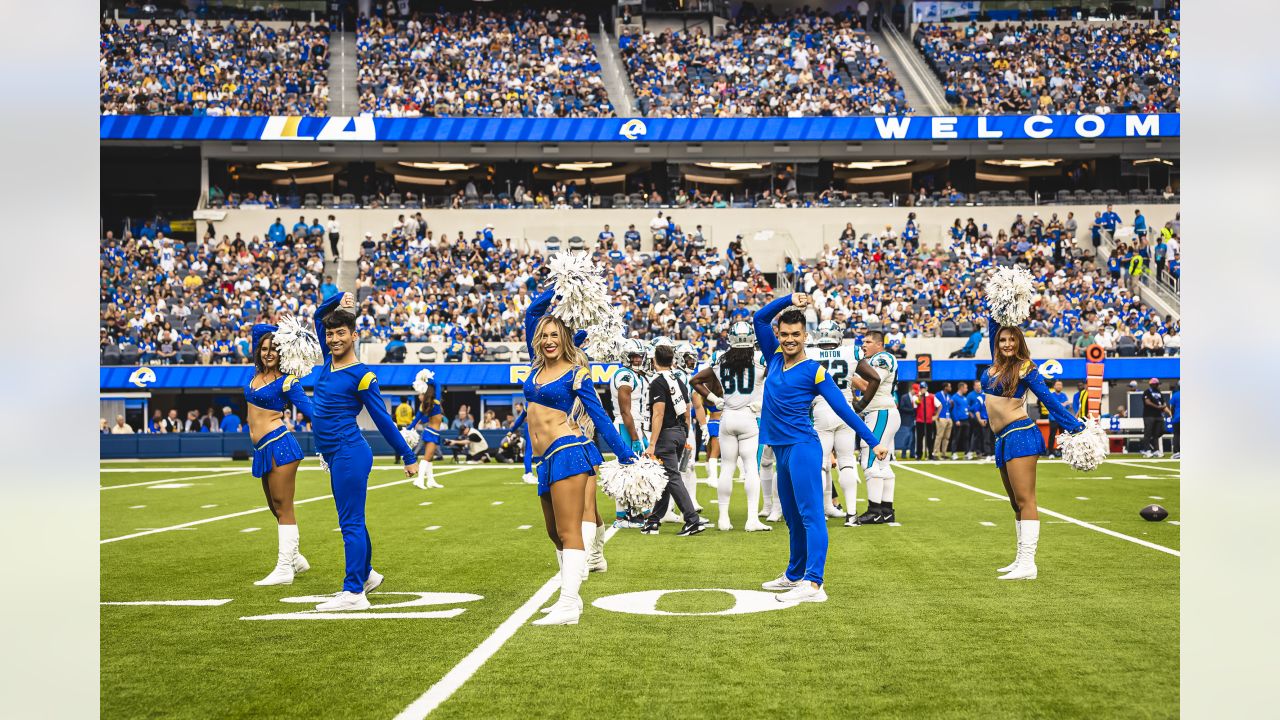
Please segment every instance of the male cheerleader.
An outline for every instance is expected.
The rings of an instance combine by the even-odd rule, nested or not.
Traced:
[[[809,295],[798,293],[776,299],[757,312],[753,319],[757,338],[767,363],[759,441],[772,447],[776,458],[779,497],[790,535],[790,561],[783,575],[762,585],[766,590],[787,590],[777,597],[782,602],[824,602],[827,598],[823,585],[828,538],[824,514],[822,448],[810,416],[812,401],[819,396],[824,397],[835,413],[851,427],[868,446],[874,445],[875,457],[883,458],[890,454],[889,447],[880,442],[852,409],[825,369],[818,362],[805,358],[806,322],[803,309],[813,303]],[[771,322],[779,315],[776,334]]]
[[[813,407],[814,422],[822,447],[824,467],[823,480],[825,513],[827,517],[852,518],[856,513],[858,474],[856,469],[858,464],[856,437],[852,429],[842,422],[824,399],[818,397]],[[863,353],[856,345],[842,346],[843,334],[841,329],[834,321],[824,321],[818,325],[817,348],[808,348],[808,357],[822,365],[846,398],[851,398],[849,389],[851,373],[858,365]],[[834,505],[831,495],[831,476],[828,463],[834,449],[837,462],[839,482],[846,510],[842,511]]]
[[[359,610],[371,607],[366,595],[383,581],[383,577],[371,568],[371,543],[365,523],[365,502],[369,475],[373,461],[372,450],[358,428],[356,419],[362,408],[367,409],[376,426],[404,462],[406,476],[415,478],[418,468],[417,457],[402,437],[381,396],[376,375],[356,358],[355,301],[351,293],[338,293],[325,300],[317,309],[315,317],[318,334],[323,337],[324,365],[317,375],[313,400],[314,414],[312,418],[315,444],[330,472],[332,489],[343,539],[346,571],[342,592],[315,607],[321,611]]]
[[[862,344],[863,360],[858,364],[857,374],[851,383],[862,393],[853,406],[875,435],[877,445],[882,441],[891,447],[901,421],[893,394],[896,385],[897,371],[896,357],[885,350],[883,331],[870,330],[864,335]],[[875,457],[865,443],[861,449],[861,466],[866,476],[868,508],[861,516],[850,515],[844,525],[851,526],[896,522],[893,504],[895,477],[891,464],[893,453],[883,458]],[[856,509],[851,507],[851,513],[856,513]]]
[[[624,441],[630,444],[636,455],[642,454],[647,446],[647,389],[653,378],[646,373],[645,366],[648,348],[642,340],[626,340],[625,350],[627,365],[619,369],[610,380],[609,386],[615,417],[615,425]],[[644,524],[644,517],[632,515],[642,509],[626,508],[615,502],[616,516],[613,526],[619,528],[641,528]]]

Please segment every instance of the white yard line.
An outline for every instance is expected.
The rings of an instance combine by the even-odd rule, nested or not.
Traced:
[[[1071,517],[1039,506],[1039,512],[1098,532],[1178,557],[1180,557],[1180,551],[1127,535],[1086,522]],[[904,463],[894,463],[899,467],[924,476],[994,498],[1008,500],[1005,496],[979,488],[916,468]]]
[[[223,472],[183,477],[176,477],[128,484],[100,486],[101,491],[147,486],[167,483],[180,482],[203,479],[229,477],[233,475],[245,474],[249,474],[251,470],[228,470]]]
[[[468,680],[551,598],[558,586],[558,574],[553,576],[510,616],[484,641],[422,695],[396,716],[396,720],[422,720],[447,700]],[[617,528],[609,528],[604,537],[605,544],[617,533]]]
[[[1160,462],[1157,460],[1151,460],[1145,459],[1140,462],[1113,460],[1107,460],[1103,462],[1112,464],[1131,467],[1164,472],[1178,472],[1179,470],[1175,468],[1161,467],[1148,465],[1142,463]],[[1179,461],[1170,461],[1173,462],[1181,462]]]
[[[168,531],[179,530],[207,523],[269,511],[266,506],[220,516],[198,520],[167,527],[150,529],[145,531],[117,537],[100,540],[100,545]],[[413,477],[391,482],[368,486],[368,491],[399,485],[412,482]],[[294,501],[297,505],[333,498],[331,494]],[[441,471],[437,476],[452,474],[484,466],[471,466]]]
[[[108,601],[100,602],[100,605],[123,606],[219,606],[232,602],[232,599],[211,599],[207,600],[186,600],[164,601]]]

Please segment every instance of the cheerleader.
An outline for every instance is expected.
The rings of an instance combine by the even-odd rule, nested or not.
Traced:
[[[421,424],[421,440],[423,444],[423,454],[419,463],[418,474],[412,485],[420,489],[443,488],[434,478],[432,460],[437,451],[440,440],[440,430],[443,419],[443,412],[439,397],[439,390],[433,376],[426,380],[426,390],[418,395],[417,412],[409,428],[414,430]]]
[[[747,498],[747,513],[744,528],[747,532],[770,531],[772,527],[761,522],[758,516],[761,486],[758,468],[758,425],[763,389],[763,366],[756,360],[754,331],[748,322],[733,323],[729,333],[730,349],[710,366],[698,372],[692,380],[692,388],[712,406],[722,408],[719,437],[723,454],[717,482],[719,514],[718,528],[723,531],[733,530],[729,510],[735,469],[740,461],[742,467]]]
[[[295,483],[298,466],[304,455],[297,441],[284,422],[286,400],[307,417],[312,415],[312,404],[295,376],[283,373],[280,368],[280,355],[274,343],[275,325],[257,324],[252,327],[252,343],[255,372],[243,390],[247,406],[247,422],[254,447],[252,474],[261,481],[268,506],[278,522],[278,551],[276,567],[266,577],[253,584],[262,586],[291,584],[296,573],[306,572],[310,566],[299,550],[299,535],[294,510]]]
[[[595,390],[587,357],[574,341],[574,334],[559,318],[546,314],[555,293],[554,286],[535,298],[526,311],[525,330],[532,371],[523,384],[527,423],[546,529],[557,550],[560,569],[561,589],[559,599],[535,625],[578,624],[583,604],[578,591],[588,571],[587,536],[592,536],[593,556],[603,545],[602,525],[595,507],[595,484],[591,480],[603,459],[592,438],[597,429],[624,465],[635,461],[635,455],[613,427]]]
[[[984,375],[982,389],[986,396],[986,407],[990,427],[995,436],[995,461],[1015,515],[1017,550],[1014,562],[998,570],[1001,580],[1032,580],[1038,576],[1035,561],[1040,528],[1036,496],[1036,472],[1038,459],[1045,449],[1045,441],[1034,420],[1028,417],[1026,409],[1026,393],[1029,388],[1059,425],[1073,434],[1084,430],[1085,424],[1062,406],[1054,396],[1033,363],[1022,331],[1017,327],[1001,325],[990,317],[989,326],[992,363]]]

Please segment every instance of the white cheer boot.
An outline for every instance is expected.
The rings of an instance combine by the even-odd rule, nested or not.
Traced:
[[[999,580],[1033,580],[1037,578],[1037,568],[1035,562],[1035,555],[1037,550],[1040,520],[1023,520],[1021,526],[1021,536],[1018,543],[1018,557],[1012,569],[1007,574],[999,576]]]
[[[297,572],[303,572],[310,567],[298,552],[298,534],[297,525],[282,525],[278,526],[278,553],[276,565],[267,577],[253,583],[258,586],[288,585],[292,583]],[[298,570],[299,559],[303,567]]]
[[[1016,554],[1013,562],[997,570],[998,573],[1006,573],[1012,571],[1017,565],[1020,554],[1020,544],[1022,532],[1021,527],[1021,521],[1015,521],[1015,527],[1019,550],[1019,554]]]

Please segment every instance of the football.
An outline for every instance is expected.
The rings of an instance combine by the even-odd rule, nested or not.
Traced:
[[[1152,504],[1145,507],[1140,511],[1140,515],[1147,521],[1156,522],[1162,521],[1167,518],[1169,514],[1167,510],[1161,506],[1156,504]]]

